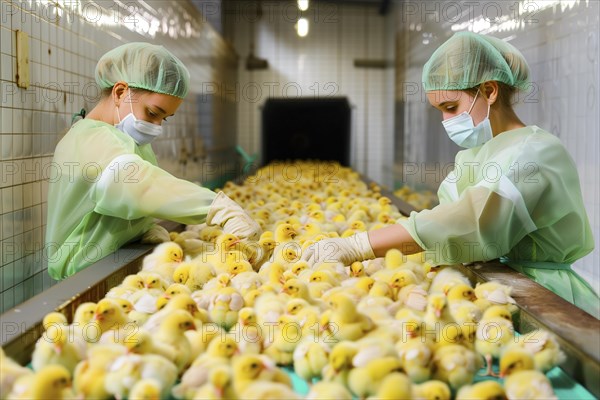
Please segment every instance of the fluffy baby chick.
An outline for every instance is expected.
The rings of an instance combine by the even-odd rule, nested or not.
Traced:
[[[414,399],[435,400],[451,400],[451,392],[450,388],[447,383],[439,380],[430,380],[419,384],[413,385],[413,391]]]
[[[479,382],[473,385],[467,385],[460,388],[456,396],[456,400],[502,400],[507,399],[504,390],[501,384],[495,381],[488,380],[488,381]]]
[[[46,365],[34,374],[22,376],[13,384],[12,392],[8,394],[8,399],[26,399],[30,400],[47,399],[64,399],[73,398],[72,392],[68,389],[71,384],[71,376],[68,370],[61,365]]]
[[[173,278],[174,282],[184,284],[192,291],[201,290],[206,283],[216,275],[213,269],[209,264],[191,261],[193,262],[182,262],[174,269]]]
[[[229,287],[219,289],[213,297],[208,309],[211,321],[228,330],[237,322],[239,310],[244,306],[244,300],[240,293],[236,289]]]
[[[172,389],[173,395],[180,399],[189,399],[194,397],[197,390],[208,382],[211,369],[218,366],[229,367],[231,358],[237,353],[238,349],[236,342],[233,337],[227,336],[220,339],[211,341],[207,348],[207,352],[199,356],[185,372],[181,378],[181,382]]]
[[[476,372],[481,368],[481,359],[476,353],[463,346],[456,344],[450,344],[439,348],[435,352],[433,359],[433,378],[447,382],[453,389],[457,389],[462,386],[472,382]]]
[[[144,258],[142,269],[146,271],[158,273],[164,280],[171,281],[174,269],[183,259],[183,250],[180,245],[174,242],[165,242],[155,247],[152,253]]]
[[[59,312],[51,312],[47,314],[46,314],[43,319],[42,321],[42,325],[46,330],[48,326],[53,325],[67,325],[68,321],[65,315]]]
[[[363,367],[358,367],[351,370],[348,376],[348,385],[351,391],[357,396],[364,399],[365,397],[375,395],[386,377],[392,373],[401,371],[401,367],[400,360],[395,357],[385,357],[379,359],[373,360]]]
[[[457,284],[465,284],[471,286],[470,282],[466,276],[455,267],[451,266],[447,266],[440,269],[437,273],[433,279],[428,292],[432,294],[437,293],[447,293],[451,288]]]
[[[49,324],[43,335],[36,343],[31,362],[34,370],[39,371],[46,366],[55,364],[64,366],[71,375],[77,364],[84,356],[71,338],[68,326],[61,324]]]
[[[386,376],[382,381],[374,396],[367,398],[370,399],[385,400],[406,399],[413,399],[411,379],[404,374],[399,372],[393,372]]]
[[[348,376],[350,371],[354,368],[353,359],[359,350],[355,343],[350,341],[343,341],[336,344],[332,349],[329,355],[328,364],[323,370],[323,380],[335,382],[347,387],[348,383]]]
[[[482,311],[493,305],[500,305],[507,306],[510,311],[516,311],[516,302],[511,296],[512,288],[495,281],[490,281],[483,283],[478,283],[475,287],[474,292],[477,298],[476,303]]]
[[[323,315],[322,322],[322,326],[327,328],[334,338],[339,341],[344,340],[356,340],[362,337],[368,332],[374,329],[375,325],[369,317],[357,311],[355,304],[351,298],[342,293],[337,293],[330,298],[328,303],[331,308]]]
[[[276,367],[272,363],[267,357],[259,355],[241,355],[233,360],[234,391],[239,396],[252,384],[258,381],[268,381],[281,383],[291,388],[291,380],[287,374]]]
[[[106,376],[111,364],[118,358],[126,354],[127,350],[124,346],[112,343],[113,344],[97,344],[89,348],[87,354],[88,358],[77,364],[74,374],[73,381],[73,387],[76,393],[84,398],[103,399],[109,399],[111,396],[106,389],[104,384]]]
[[[190,313],[194,318],[200,318],[201,314],[198,309],[196,304],[189,294],[182,293],[174,296],[168,300],[164,307],[149,317],[147,321],[142,325],[144,329],[152,333],[156,332],[164,319],[175,310],[184,310]]]
[[[320,381],[311,386],[309,391],[305,398],[307,400],[328,400],[332,399],[341,400],[352,400],[352,395],[345,386],[335,382]]]
[[[127,322],[127,317],[120,304],[114,300],[105,298],[101,300],[97,303],[94,316],[94,320],[97,324],[101,332],[103,333],[109,330],[117,330],[124,326]]]
[[[150,379],[156,382],[160,388],[160,398],[167,398],[173,385],[177,378],[177,368],[169,361],[162,356],[151,354],[140,355],[136,354],[127,354],[116,359],[111,365],[105,379],[105,387],[108,392],[117,398],[123,398],[128,396],[135,383],[141,380]]]
[[[328,363],[328,357],[331,350],[329,346],[322,341],[316,341],[311,337],[307,337],[298,344],[293,353],[293,363],[296,374],[306,381],[310,383],[316,378],[320,379],[321,377],[322,370]]]
[[[503,378],[517,371],[524,370],[533,370],[535,366],[533,357],[531,353],[525,349],[517,345],[511,345],[504,349],[500,358],[499,367],[499,377]]]
[[[413,382],[417,383],[421,383],[428,380],[431,376],[431,364],[433,353],[431,346],[420,337],[417,337],[406,340],[399,340],[396,344],[396,349],[403,369]]]
[[[526,371],[519,371],[512,374],[505,379],[504,384],[504,388],[506,395],[509,399],[555,399],[557,398],[552,388],[552,386],[548,378],[541,372],[533,370],[528,370]]]
[[[555,336],[551,333],[545,330],[535,330],[523,335],[518,338],[518,345],[522,347],[533,355],[535,369],[545,373],[563,362],[566,358],[565,354],[561,351],[560,346]]]
[[[174,362],[179,372],[186,368],[190,361],[191,351],[191,345],[184,333],[188,330],[195,330],[195,325],[193,317],[187,311],[181,310],[174,310],[168,315],[164,319],[154,336],[155,341],[161,342],[164,346],[170,346],[174,355]]]
[[[4,351],[0,347],[0,398],[6,398],[9,393],[11,392],[14,384],[20,377],[24,376],[33,375],[33,371],[29,368],[23,367],[9,357],[5,355]]]
[[[77,308],[73,317],[73,326],[83,326],[87,324],[92,321],[93,321],[96,309],[97,304],[92,302],[85,302],[80,304]]]
[[[514,328],[512,322],[504,318],[495,316],[494,309],[487,309],[477,327],[475,343],[475,350],[485,358],[487,366],[485,375],[496,376],[492,370],[492,358],[499,358],[503,348],[514,341]]]
[[[302,325],[291,316],[286,314],[281,314],[278,319],[278,322],[274,329],[269,333],[265,340],[265,347],[264,354],[268,356],[279,365],[290,365],[293,361],[293,353],[302,337]]]
[[[125,277],[121,284],[109,290],[105,297],[112,298],[122,298],[129,299],[130,296],[137,291],[145,287],[144,283],[144,279],[140,275],[136,274],[132,274]]]
[[[135,329],[135,330],[125,333],[121,336],[123,337],[122,344],[126,347],[129,352],[137,354],[155,354],[160,355],[170,361],[174,362],[176,354],[172,351],[172,347],[163,345],[162,343],[154,339],[154,337],[148,332],[142,329]]]
[[[278,400],[282,399],[299,400],[302,398],[285,384],[265,381],[262,381],[251,384],[242,392],[240,394],[240,399],[257,400]]]
[[[256,313],[254,309],[250,307],[243,307],[238,314],[238,322],[229,330],[228,334],[232,336],[235,340],[239,349],[242,354],[260,354],[263,349],[263,345],[264,337],[262,328],[258,325]]]
[[[208,382],[197,390],[193,398],[195,400],[202,400],[235,399],[236,397],[232,384],[232,372],[230,367],[222,366],[218,366],[210,369]]]
[[[128,398],[130,400],[160,400],[161,392],[161,388],[159,383],[151,379],[141,379],[134,384],[129,393]]]

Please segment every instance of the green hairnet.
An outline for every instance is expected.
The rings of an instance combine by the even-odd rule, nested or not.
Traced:
[[[181,98],[185,97],[189,88],[189,72],[182,62],[163,46],[140,42],[133,42],[116,47],[102,56],[98,62],[95,72],[95,80],[101,89],[112,88],[116,82],[123,81],[133,88],[143,89],[154,92],[166,94]]]
[[[526,89],[529,81],[529,68],[522,54],[512,45],[499,39],[470,32],[460,32],[455,34],[437,49],[424,66],[422,77],[424,87],[426,91],[441,90],[462,90],[474,87],[486,81],[498,81],[519,89]]]

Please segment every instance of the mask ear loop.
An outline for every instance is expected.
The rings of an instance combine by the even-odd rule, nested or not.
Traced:
[[[478,95],[480,91],[480,89],[478,89],[475,96],[470,108],[469,109],[468,114],[470,114],[472,110],[472,108],[473,108]],[[488,117],[489,115],[489,109],[488,111]]]

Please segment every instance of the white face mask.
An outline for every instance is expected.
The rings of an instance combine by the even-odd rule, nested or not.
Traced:
[[[475,103],[479,90],[478,91],[468,112],[463,112],[458,115],[443,121],[442,123],[450,139],[463,148],[471,148],[483,145],[486,142],[493,138],[493,134],[489,118],[490,106],[488,103],[488,113],[485,119],[475,126],[470,113]]]
[[[131,96],[129,90],[129,94],[131,113],[121,120],[117,106],[117,114],[119,119],[119,123],[115,125],[115,127],[132,137],[136,143],[140,146],[151,142],[163,132],[162,126],[158,125],[142,120],[137,119],[134,115],[131,103]]]

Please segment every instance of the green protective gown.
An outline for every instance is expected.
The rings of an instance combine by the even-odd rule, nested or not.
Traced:
[[[49,275],[55,279],[62,279],[83,269],[102,258],[112,253],[126,243],[139,237],[151,227],[155,218],[170,220],[186,224],[198,224],[204,222],[210,206],[217,194],[190,182],[177,178],[158,167],[156,157],[149,143],[139,147],[131,137],[109,124],[96,120],[84,119],[76,122],[56,147],[53,161],[48,170],[49,186],[46,237],[46,253]]]
[[[499,258],[572,303],[597,316],[600,301],[594,290],[570,268],[570,264],[591,252],[595,246],[582,198],[578,174],[574,162],[558,138],[535,126],[530,126],[501,133],[481,146],[460,151],[456,156],[454,169],[441,184],[438,193],[440,205],[430,210],[412,212],[408,219],[400,222],[436,265],[490,260]]]

